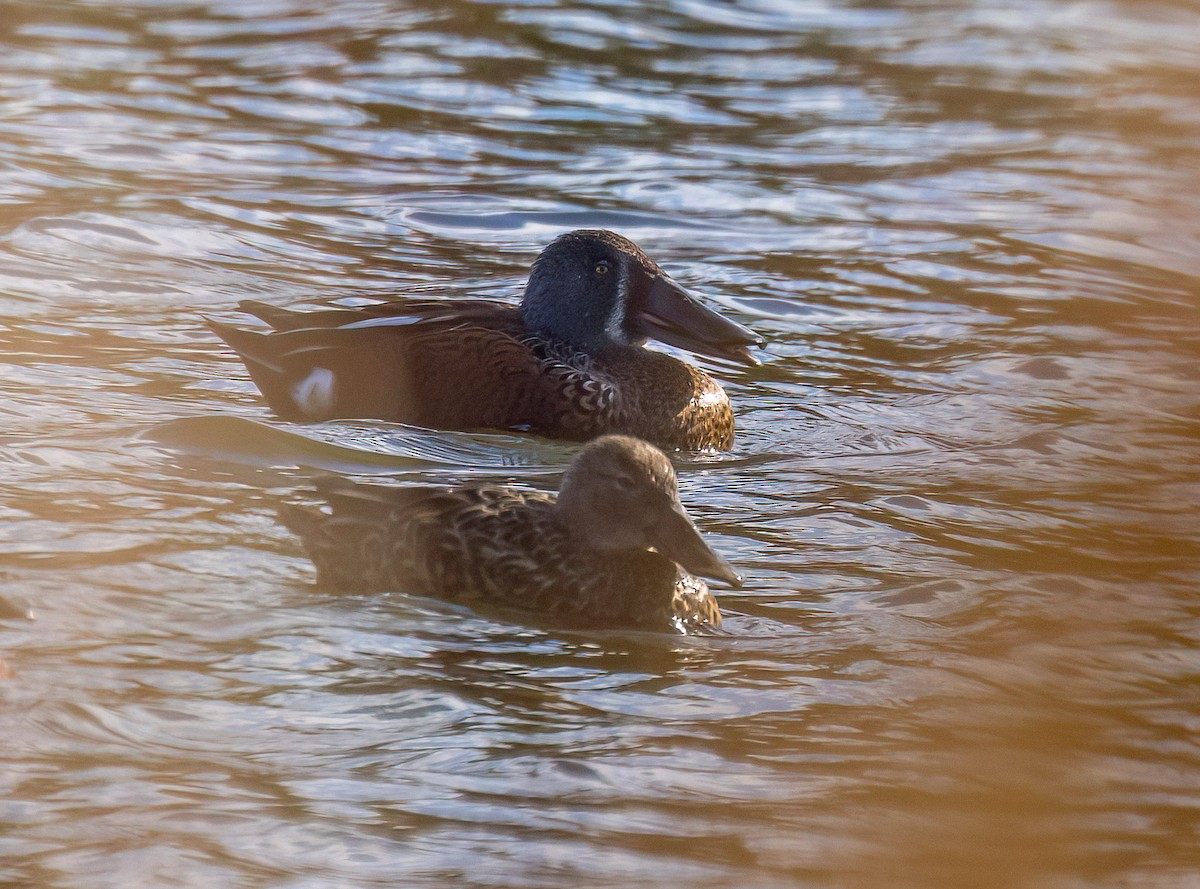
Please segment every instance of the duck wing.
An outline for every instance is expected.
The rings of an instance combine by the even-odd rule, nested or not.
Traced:
[[[486,323],[513,315],[520,319],[516,305],[495,300],[465,299],[402,299],[351,307],[342,307],[311,310],[289,309],[254,300],[243,300],[238,303],[239,310],[260,319],[277,331],[338,327],[351,325],[370,326],[368,322],[388,323],[379,319],[395,319],[390,323],[405,324],[421,322],[434,322],[440,319]]]
[[[340,477],[320,480],[317,487],[331,508],[327,510],[284,503],[279,508],[279,520],[301,539],[318,572],[318,583],[340,591],[375,592],[403,586],[397,579],[409,575],[415,553],[401,545],[407,535],[405,530],[414,523],[435,523],[459,505],[449,492],[430,488],[389,488],[371,485],[358,485]]]
[[[208,319],[209,326],[239,354],[271,408],[286,420],[313,421],[340,418],[372,418],[445,429],[524,426],[533,422],[536,405],[546,402],[548,383],[535,356],[522,340],[527,333],[516,305],[484,300],[424,300],[395,302],[356,308],[298,312],[248,301],[241,306],[276,329],[266,335]]]
[[[318,570],[320,582],[336,589],[363,592],[397,589],[461,598],[486,597],[495,592],[488,588],[519,555],[503,552],[505,543],[512,544],[514,532],[528,544],[536,543],[554,498],[547,494],[483,485],[449,489],[422,487],[392,487],[358,484],[335,476],[319,481],[316,488],[330,506],[328,511],[288,504],[280,505],[280,521],[300,537]]]

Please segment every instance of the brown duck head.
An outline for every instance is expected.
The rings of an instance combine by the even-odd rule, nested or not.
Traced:
[[[759,363],[748,351],[749,346],[762,344],[760,336],[703,305],[675,282],[630,240],[605,230],[578,230],[559,236],[545,248],[534,263],[521,305],[522,318],[529,329],[560,339],[591,353],[615,343],[640,346],[649,338],[705,356],[752,365]]]
[[[608,435],[593,440],[573,459],[563,478],[556,507],[561,520],[581,546],[602,553],[654,549],[696,575],[716,578],[740,587],[741,580],[729,564],[706,544],[678,498],[675,474],[670,461],[662,452],[645,441],[627,436]]]

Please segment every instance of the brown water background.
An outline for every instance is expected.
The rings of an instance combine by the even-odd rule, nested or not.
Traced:
[[[0,11],[0,657],[0,884],[25,887],[501,887],[1199,887],[1200,875],[1200,562],[1200,3],[1084,0],[791,0],[626,2],[291,0],[6,1]],[[408,293],[518,297],[530,259],[557,231],[609,226],[635,239],[682,283],[767,337],[761,368],[716,370],[737,405],[740,436],[732,455],[680,459],[682,496],[714,543],[747,575],[746,589],[724,594],[730,638],[568,633],[503,621],[405,595],[334,597],[317,591],[299,545],[274,520],[274,504],[302,494],[312,473],[235,424],[249,418],[338,445],[418,458],[400,480],[488,477],[550,487],[573,447],[516,436],[447,435],[365,422],[289,428],[268,414],[239,364],[199,323],[248,296],[279,304]],[[158,424],[189,417],[227,418],[185,453],[144,437]]]

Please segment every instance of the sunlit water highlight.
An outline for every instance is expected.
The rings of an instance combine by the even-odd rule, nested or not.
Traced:
[[[6,3],[0,34],[0,372],[0,822],[0,882],[17,886],[580,886],[1195,887],[1200,865],[1197,620],[1200,387],[1199,9],[1192,2],[675,2],[656,4],[440,2],[19,2]],[[275,504],[304,496],[313,470],[388,473],[403,483],[488,477],[551,488],[574,447],[516,436],[446,435],[369,423],[283,425],[263,407],[240,364],[201,325],[247,296],[279,304],[408,294],[517,298],[531,257],[558,231],[603,225],[631,236],[683,283],[768,339],[758,369],[714,368],[736,403],[740,437],[731,455],[679,457],[682,496],[716,546],[747,576],[746,589],[724,593],[729,638],[559,632],[404,595],[334,597],[316,590],[301,548],[274,519]]]

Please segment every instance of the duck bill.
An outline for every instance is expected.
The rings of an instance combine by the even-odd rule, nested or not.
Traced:
[[[730,320],[701,304],[680,286],[664,275],[657,275],[650,282],[643,305],[633,320],[633,328],[643,336],[708,357],[750,365],[760,364],[748,351],[750,345],[761,345],[762,339],[747,328]]]
[[[722,580],[735,587],[742,586],[742,580],[727,562],[709,547],[681,505],[674,504],[660,515],[661,520],[655,531],[654,545],[659,552],[681,565],[692,574]]]

